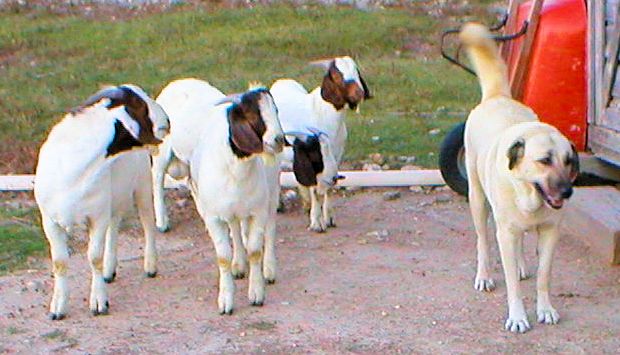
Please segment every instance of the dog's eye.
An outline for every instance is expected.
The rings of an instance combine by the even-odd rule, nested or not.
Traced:
[[[546,158],[539,159],[538,162],[544,165],[548,166],[552,165],[553,162],[551,157],[544,157]]]

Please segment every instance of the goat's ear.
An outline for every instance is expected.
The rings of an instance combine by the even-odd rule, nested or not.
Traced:
[[[514,141],[510,148],[508,150],[507,154],[509,161],[509,170],[512,170],[524,155],[525,143],[524,138],[519,138]]]
[[[364,91],[364,99],[367,100],[373,98],[373,97],[370,92],[368,87],[359,70],[357,70],[360,81],[362,85],[362,87]]]
[[[264,124],[258,112],[258,108],[245,107],[247,103],[242,102],[234,105],[230,108],[229,114],[230,136],[234,144],[242,151],[248,154],[263,153],[263,146],[262,135],[265,130]]]
[[[580,171],[580,165],[579,156],[576,148],[574,144],[571,143],[572,153],[569,160],[570,168],[571,166],[570,177],[571,181],[574,182],[578,176]]]
[[[302,185],[307,187],[317,185],[316,175],[313,168],[312,162],[309,155],[304,142],[299,139],[295,139],[293,143],[294,158],[293,163],[293,171],[297,181]]]
[[[321,87],[321,95],[324,100],[331,103],[334,107],[338,110],[342,109],[346,104],[346,100],[343,85],[343,80],[342,75],[332,62],[332,64],[328,71],[325,75]]]

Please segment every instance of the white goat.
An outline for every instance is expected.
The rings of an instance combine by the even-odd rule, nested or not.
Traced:
[[[113,275],[116,262],[114,253],[108,254],[107,249],[113,249],[120,216],[132,205],[135,198],[146,239],[144,267],[148,276],[155,276],[156,268],[155,230],[150,182],[148,153],[144,151],[129,152],[133,149],[159,144],[168,131],[169,124],[165,112],[139,87],[132,85],[123,85],[102,90],[90,98],[54,126],[40,150],[35,179],[35,197],[41,211],[43,228],[50,245],[55,283],[50,309],[50,319],[59,320],[65,317],[68,307],[69,293],[67,278],[69,250],[67,244],[67,234],[76,224],[87,223],[89,230],[88,258],[92,273],[90,309],[94,315],[106,314],[109,308],[108,297],[104,279],[104,271],[110,281]],[[104,243],[107,234],[107,244],[104,270]]]
[[[275,82],[270,89],[279,111],[279,115],[283,123],[300,126],[314,127],[327,134],[331,148],[336,164],[340,164],[344,151],[347,135],[347,131],[344,119],[347,105],[350,109],[356,109],[360,102],[371,97],[368,88],[361,75],[355,62],[349,56],[312,63],[325,68],[327,72],[324,77],[321,86],[308,93],[302,85],[291,79],[282,79]],[[310,224],[309,229],[316,232],[324,232],[327,228],[335,225],[328,196],[329,189],[310,187],[302,182],[297,175],[298,180],[301,184],[300,191],[305,198],[309,195],[310,203]],[[293,156],[290,152],[284,156],[291,162]],[[318,199],[323,196],[322,206]]]
[[[189,173],[187,165],[204,127],[208,121],[203,115],[197,114],[206,112],[225,97],[223,93],[206,82],[198,79],[189,78],[172,81],[164,88],[155,101],[163,107],[170,119],[170,133],[164,140],[159,149],[158,154],[153,156],[152,172],[153,176],[153,191],[155,206],[156,226],[162,232],[166,232],[170,227],[169,219],[165,204],[164,179],[166,172],[173,177],[178,179],[187,177]]]
[[[243,94],[229,98],[233,102],[216,105],[207,111],[190,110],[194,122],[201,118],[209,128],[203,130],[189,160],[190,170],[189,185],[199,213],[203,219],[215,247],[220,276],[219,281],[218,307],[221,314],[232,314],[234,288],[233,277],[244,275],[246,252],[249,260],[249,287],[248,296],[252,305],[262,305],[264,300],[263,250],[265,235],[269,238],[275,238],[275,218],[275,205],[271,202],[269,186],[274,177],[268,177],[262,156],[270,156],[266,161],[274,160],[273,156],[281,151],[284,138],[273,99],[266,88],[255,88]],[[266,249],[264,253],[265,263],[275,262],[275,255],[269,255],[274,251]],[[209,91],[194,91],[194,95],[208,101]],[[242,233],[248,236],[244,247],[242,241]],[[230,235],[233,243],[231,251]]]

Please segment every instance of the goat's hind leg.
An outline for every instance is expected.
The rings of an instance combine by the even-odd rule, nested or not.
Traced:
[[[235,279],[242,279],[245,277],[247,270],[247,257],[242,235],[241,221],[237,219],[232,222],[229,225],[233,248],[232,274]]]
[[[118,231],[120,222],[120,218],[114,216],[111,220],[106,233],[105,244],[103,274],[105,283],[111,283],[115,280],[117,273],[117,243]]]
[[[315,187],[309,188],[310,200],[310,224],[308,229],[314,232],[321,233],[325,232],[327,227],[325,226],[323,217],[322,212],[322,205],[319,199],[318,193]]]
[[[168,231],[170,228],[170,224],[165,202],[164,180],[165,178],[166,170],[172,159],[173,154],[170,139],[168,138],[159,146],[159,154],[155,156],[152,156],[152,179],[154,207],[155,213],[156,225],[159,231],[163,233]]]
[[[323,195],[323,203],[322,212],[323,224],[327,228],[337,227],[334,221],[333,213],[333,210],[331,204],[331,198],[330,196],[331,192],[328,188]]]
[[[105,236],[110,222],[109,218],[100,217],[91,221],[89,231],[88,259],[90,264],[92,276],[91,284],[90,305],[90,310],[94,316],[107,314],[109,310],[109,304],[106,284],[103,277],[103,263]]]
[[[135,199],[139,217],[143,230],[145,238],[144,255],[144,272],[147,277],[152,278],[157,275],[157,258],[156,239],[155,237],[157,233],[154,221],[154,211],[153,202],[152,187],[148,182],[141,185],[135,193]]]
[[[45,235],[49,242],[53,267],[54,281],[54,287],[52,299],[50,305],[50,319],[55,320],[61,320],[66,316],[68,309],[69,292],[67,276],[69,253],[67,242],[67,235],[65,231],[48,217],[42,214],[42,224]]]

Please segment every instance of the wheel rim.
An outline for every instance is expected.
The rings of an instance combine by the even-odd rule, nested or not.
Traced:
[[[465,148],[463,147],[462,146],[458,153],[457,158],[457,167],[459,172],[464,179],[467,179],[467,172],[465,160]]]

